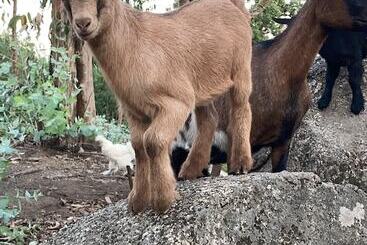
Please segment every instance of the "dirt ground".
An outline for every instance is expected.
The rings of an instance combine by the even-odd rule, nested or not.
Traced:
[[[18,147],[19,155],[13,158],[10,170],[8,176],[4,181],[0,183],[0,195],[8,194],[12,196],[16,195],[17,191],[24,194],[25,191],[32,191],[36,190],[40,191],[43,195],[38,201],[27,202],[25,199],[21,201],[22,212],[14,223],[16,225],[31,225],[37,227],[35,234],[36,238],[41,240],[53,234],[63,227],[76,221],[79,217],[87,215],[110,204],[122,199],[126,198],[129,192],[129,186],[127,178],[119,173],[113,176],[104,176],[100,173],[107,169],[108,162],[106,158],[97,152],[74,153],[70,152],[52,150],[48,148],[32,145]]]

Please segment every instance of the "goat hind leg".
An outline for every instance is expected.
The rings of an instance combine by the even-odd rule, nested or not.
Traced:
[[[354,114],[358,115],[363,109],[364,111],[364,103],[365,103],[362,90],[361,89],[361,84],[363,77],[363,70],[362,61],[358,61],[348,67],[349,77],[349,81],[353,94],[352,102],[351,106],[351,110]]]
[[[169,153],[170,145],[185,122],[191,109],[188,105],[179,101],[172,99],[166,99],[144,135],[144,147],[150,159],[151,181],[151,189],[153,209],[161,213],[167,210],[176,197],[176,193],[175,188],[176,182],[170,162]]]
[[[284,143],[284,144],[272,147],[271,158],[272,156],[272,172],[274,173],[281,172],[287,170],[287,166],[289,151],[289,142]]]
[[[195,110],[196,117],[198,133],[197,134],[192,148],[187,159],[182,166],[182,168],[179,174],[179,179],[194,179],[203,176],[203,170],[208,167],[208,164],[210,160],[210,154],[213,140],[218,121],[218,115],[213,103],[209,104],[211,105],[198,107]]]

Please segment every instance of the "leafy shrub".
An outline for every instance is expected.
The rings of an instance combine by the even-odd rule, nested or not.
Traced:
[[[117,108],[116,101],[114,96],[106,84],[99,68],[95,63],[93,66],[93,79],[94,81],[95,99],[97,115],[104,115],[107,119],[111,120],[114,119],[118,119]]]
[[[303,0],[272,0],[269,5],[265,8],[263,12],[254,18],[251,23],[253,32],[253,37],[255,41],[260,41],[264,40],[269,39],[269,37],[278,35],[282,31],[282,26],[274,22],[272,18],[276,17],[287,16],[291,17],[295,15],[302,6]],[[255,0],[256,4],[261,0]]]
[[[33,136],[34,140],[38,141],[45,138],[59,136],[63,136],[68,125],[69,109],[76,100],[75,97],[80,90],[74,88],[70,96],[68,92],[71,85],[70,82],[71,76],[68,67],[70,60],[65,51],[61,49],[55,49],[52,51],[60,53],[59,60],[50,59],[54,69],[53,74],[49,75],[49,62],[44,58],[37,57],[36,54],[32,53],[33,45],[28,42],[15,42],[11,41],[5,36],[0,36],[0,56],[2,60],[0,64],[0,136],[17,141],[22,141],[28,136]],[[4,42],[8,42],[18,50],[18,66],[19,74],[13,74],[11,70],[11,59],[6,53],[2,52],[7,50],[4,46]],[[53,86],[56,79],[61,82],[59,87]]]
[[[104,116],[97,116],[92,124],[86,124],[82,119],[78,119],[70,126],[66,130],[66,135],[75,138],[79,136],[83,136],[92,139],[96,136],[101,134],[114,143],[119,143],[128,141],[130,137],[128,126],[125,124],[120,125],[115,119],[109,120]]]

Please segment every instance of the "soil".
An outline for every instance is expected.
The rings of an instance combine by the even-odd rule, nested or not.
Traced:
[[[104,156],[97,152],[91,152],[75,153],[62,151],[58,151],[43,147],[34,145],[28,145],[17,148],[19,155],[13,158],[11,166],[8,175],[3,182],[0,182],[0,195],[6,194],[14,197],[18,192],[24,195],[25,191],[31,192],[36,190],[41,192],[42,196],[36,201],[31,201],[21,200],[21,213],[14,222],[13,225],[30,225],[36,227],[35,237],[29,239],[43,240],[47,237],[51,236],[63,227],[75,222],[79,218],[94,212],[110,204],[126,198],[130,189],[127,177],[123,176],[118,173],[113,176],[104,176],[100,173],[107,169],[108,161]]]

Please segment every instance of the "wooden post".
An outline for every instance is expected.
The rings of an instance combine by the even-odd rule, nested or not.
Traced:
[[[128,178],[130,189],[131,191],[133,188],[133,170],[129,167],[131,166],[127,166],[127,170]]]

